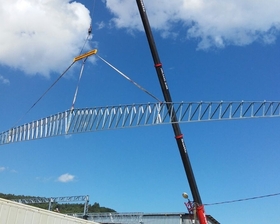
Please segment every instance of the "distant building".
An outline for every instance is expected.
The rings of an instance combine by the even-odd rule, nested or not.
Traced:
[[[193,218],[194,218],[192,214],[184,213],[88,213],[87,216],[87,220],[89,220],[104,224],[125,224],[129,223],[131,224],[135,223],[142,224],[193,224]],[[211,215],[207,215],[208,224],[220,224],[218,221],[214,219]],[[73,216],[79,217],[83,215],[81,214],[73,214]]]
[[[175,213],[159,214],[155,213],[153,214],[144,214],[142,220],[143,220],[143,224],[147,223],[152,224],[187,224],[196,223],[194,222],[193,221],[193,217],[194,218],[192,214],[184,213]],[[208,224],[221,224],[211,216],[207,214],[207,218]]]

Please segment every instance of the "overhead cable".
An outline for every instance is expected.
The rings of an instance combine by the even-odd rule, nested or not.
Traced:
[[[223,204],[232,203],[245,201],[258,199],[265,198],[269,197],[278,196],[280,195],[280,193],[274,193],[276,194],[272,194],[260,196],[253,197],[240,199],[228,201],[214,203],[204,204],[206,206],[218,205]]]

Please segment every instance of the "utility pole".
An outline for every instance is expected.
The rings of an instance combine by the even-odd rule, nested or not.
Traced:
[[[176,113],[172,105],[172,101],[166,78],[164,74],[162,66],[157,50],[148,19],[145,8],[143,0],[136,0],[137,4],[145,31],[151,52],[154,62],[154,64],[160,84],[164,98],[165,102],[167,102],[167,107],[169,115],[171,118],[172,125],[178,147],[186,174],[192,194],[194,200],[194,204],[200,224],[207,224],[207,220],[205,215],[204,208],[197,186],[192,168],[190,161],[184,141],[177,118]]]

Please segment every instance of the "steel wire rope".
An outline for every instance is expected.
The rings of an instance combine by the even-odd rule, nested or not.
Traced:
[[[90,24],[90,26],[88,30],[88,34],[83,46],[81,49],[80,54],[82,53],[87,42],[91,36],[92,34],[92,27],[93,15],[95,7],[95,0],[94,0],[92,9],[92,13],[91,20],[92,20]]]
[[[81,49],[80,53],[81,55],[83,51],[85,47],[85,46],[92,34],[91,35],[92,31],[92,27],[90,23],[90,26],[88,30],[88,34]]]
[[[78,81],[74,95],[73,101],[72,102],[71,111],[73,111],[75,104],[79,88],[79,86],[83,72],[86,60],[87,60],[87,56],[83,61],[82,64],[79,77]]]
[[[82,67],[81,68],[79,77],[78,81],[74,95],[71,108],[71,112],[74,108],[74,106],[76,101],[77,93],[78,95],[79,86],[83,73],[85,63],[87,59],[87,57],[83,60],[82,65]],[[89,28],[87,37],[82,48],[80,52],[80,56],[81,55],[88,40],[91,34],[91,25]]]
[[[132,83],[141,90],[152,97],[153,98],[161,103],[162,103],[162,101],[147,90],[134,81],[119,70],[103,58],[97,54],[95,55],[110,67],[118,73],[123,77],[125,78]]]
[[[30,110],[34,108],[35,106],[47,93],[66,73],[74,64],[75,62],[74,60],[68,67],[55,81],[40,97],[35,102],[27,111],[24,115],[23,114],[21,118],[20,116],[20,118],[14,125],[14,126],[27,115],[30,111]]]
[[[38,99],[27,111],[14,125],[14,126],[27,115],[30,111],[30,110],[34,108],[35,106],[47,93],[65,74],[74,64],[75,62],[74,60],[70,65],[55,81]],[[82,53],[84,49],[87,42],[91,35],[91,24],[88,30],[88,34],[81,49],[80,54]],[[81,75],[80,73],[80,75],[76,89],[72,105],[73,108],[75,101],[78,90],[79,82],[80,84]],[[82,69],[83,71],[84,64],[87,59],[86,57],[83,61]],[[95,0],[94,3],[95,5]],[[93,7],[94,9],[94,6]]]
[[[79,88],[80,82],[82,77],[85,64],[85,63],[87,59],[87,57],[83,60],[82,64],[79,77],[78,81],[74,95],[71,108],[71,111],[73,111],[73,109],[74,109],[77,96]],[[95,0],[94,0],[92,10],[91,21],[92,19],[90,26],[88,30],[88,34],[86,39],[85,40],[80,52],[80,56],[81,55],[85,47],[85,46],[92,34],[92,26],[93,16],[95,8]]]
[[[87,42],[91,36],[92,34],[92,25],[93,17],[95,9],[95,3],[96,1],[94,0],[92,9],[92,13],[91,13],[92,15],[90,16],[92,21],[91,22],[90,26],[88,30],[88,34],[83,46],[81,49],[80,54],[82,53]]]
[[[95,8],[96,0],[94,0],[93,3],[92,8],[91,19],[93,22],[94,11],[95,13]],[[92,25],[92,22],[91,23]]]
[[[27,111],[14,125],[14,126],[27,115],[30,111],[30,110],[34,108],[35,106],[47,93],[65,74],[74,64],[75,62],[74,60],[70,65],[56,80],[38,99]],[[71,109],[75,108],[74,107],[74,104],[76,100],[76,97],[78,92],[79,84],[81,79],[82,73],[84,66],[85,63],[87,59],[86,57],[83,61],[83,62],[79,78],[78,82],[74,96]],[[81,49],[80,54],[82,53],[84,49],[86,44],[89,39],[90,38],[92,29],[91,24],[88,30],[88,34]],[[93,6],[93,11],[95,7],[95,0],[94,1]]]

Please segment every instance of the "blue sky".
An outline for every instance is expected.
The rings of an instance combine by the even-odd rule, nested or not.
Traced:
[[[71,63],[74,57],[78,55],[87,35],[87,30],[92,20],[93,35],[85,49],[98,48],[98,54],[153,94],[162,99],[161,92],[147,42],[135,2],[114,0],[69,2],[60,0],[36,2],[29,0],[10,2],[1,0],[0,19],[1,23],[0,52],[0,132],[5,131],[12,127],[67,110],[71,106],[79,74],[80,64],[75,65],[28,114],[19,120],[41,95]],[[158,126],[98,132],[44,139],[1,146],[0,167],[0,192],[6,193],[47,197],[55,196],[90,195],[90,202],[112,208],[119,212],[186,212],[181,192],[190,192],[171,126]],[[279,16],[280,3],[273,1],[229,1],[219,4],[215,1],[180,1],[145,1],[146,7],[161,60],[174,102],[207,101],[247,101],[279,100],[280,63]],[[211,203],[270,194],[279,193],[279,176],[280,142],[278,118],[180,124],[203,203]],[[75,106],[75,108],[153,102],[152,98],[131,84],[94,55],[86,64]],[[269,220],[280,221],[280,196],[206,207],[206,212],[222,223],[263,223]]]

